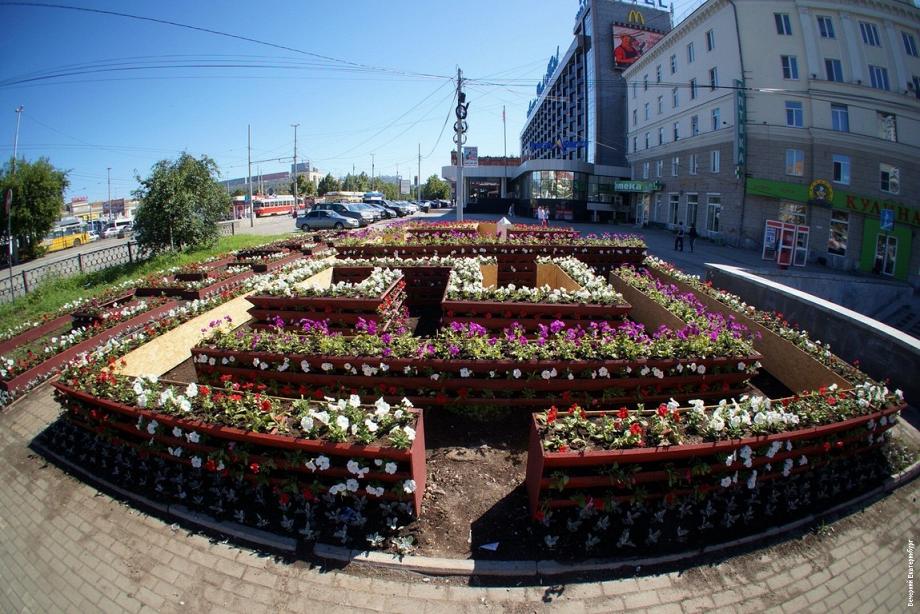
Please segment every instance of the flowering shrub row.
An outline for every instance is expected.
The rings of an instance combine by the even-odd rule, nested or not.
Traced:
[[[678,445],[699,438],[706,441],[714,441],[777,433],[838,422],[904,403],[901,390],[891,392],[886,387],[872,384],[859,384],[853,390],[841,391],[834,387],[776,401],[757,395],[744,395],[738,400],[722,400],[715,406],[707,407],[702,400],[690,400],[690,408],[680,408],[675,400],[660,404],[656,410],[645,411],[643,407],[632,411],[624,407],[614,412],[590,415],[576,405],[561,413],[555,406],[537,416],[544,449],[551,451],[569,451],[595,449],[605,450]]]
[[[774,313],[763,311],[745,303],[740,297],[712,286],[710,282],[702,282],[698,276],[686,274],[664,261],[647,255],[645,262],[646,266],[666,274],[690,286],[695,290],[716,300],[733,310],[748,317],[799,348],[845,379],[854,383],[864,382],[871,379],[856,367],[845,362],[831,352],[830,346],[818,340],[812,340],[806,331],[798,328],[788,322],[781,313]]]

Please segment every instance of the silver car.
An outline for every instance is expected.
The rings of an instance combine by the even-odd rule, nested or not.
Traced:
[[[333,229],[356,228],[360,227],[360,223],[357,219],[343,216],[331,210],[312,210],[304,215],[297,217],[295,224],[298,229],[306,231],[317,229]]]

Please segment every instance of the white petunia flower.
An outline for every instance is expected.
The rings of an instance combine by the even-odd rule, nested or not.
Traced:
[[[389,475],[395,474],[395,473],[397,469],[397,464],[394,462],[387,462],[384,468],[385,473]]]
[[[416,489],[416,481],[410,479],[403,482],[403,491],[408,494],[414,493]]]

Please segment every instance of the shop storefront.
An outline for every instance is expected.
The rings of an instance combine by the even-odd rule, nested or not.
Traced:
[[[837,189],[827,180],[817,179],[808,185],[753,178],[748,180],[747,191],[752,208],[759,204],[763,224],[769,220],[809,227],[811,232],[810,253],[812,261],[847,264],[845,268],[853,268],[882,276],[907,281],[912,253],[915,247],[912,243],[913,230],[920,228],[920,210],[893,199],[881,199],[855,194]]]

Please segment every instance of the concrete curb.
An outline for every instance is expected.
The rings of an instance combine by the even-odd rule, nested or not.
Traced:
[[[411,556],[399,557],[388,553],[353,550],[333,545],[317,543],[313,549],[313,555],[320,559],[351,563],[361,563],[373,566],[414,571],[430,575],[490,576],[496,577],[554,576],[594,572],[606,572],[643,567],[647,568],[693,560],[703,556],[720,554],[735,548],[763,541],[791,532],[904,485],[920,475],[920,460],[875,488],[857,497],[839,504],[818,514],[814,514],[766,531],[715,545],[662,556],[609,559],[590,559],[575,563],[569,563],[552,560],[523,561],[504,560],[450,559],[433,557]]]

